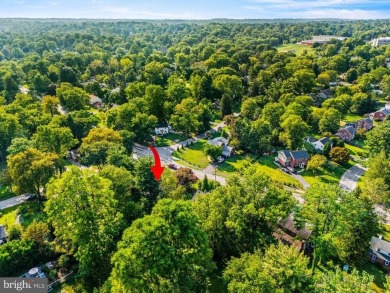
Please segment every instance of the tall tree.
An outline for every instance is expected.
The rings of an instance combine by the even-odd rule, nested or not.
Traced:
[[[66,127],[58,127],[51,125],[42,125],[37,128],[37,132],[34,134],[33,139],[36,148],[44,152],[49,152],[54,153],[61,157],[66,156],[70,148],[76,145],[79,142],[74,138],[70,129]]]
[[[282,127],[284,131],[280,136],[281,140],[286,144],[288,148],[295,149],[302,145],[303,141],[303,139],[309,129],[308,125],[304,122],[300,116],[295,115],[291,115],[285,119],[281,124],[281,128]]]
[[[378,155],[381,151],[384,151],[388,156],[390,153],[390,120],[387,120],[377,126],[371,131],[367,133],[366,137],[367,137],[365,145],[365,147],[369,150],[370,156],[374,157],[374,156]]]
[[[366,272],[360,273],[355,269],[349,274],[338,268],[333,272],[328,272],[321,275],[320,280],[316,283],[314,292],[322,293],[335,292],[345,293],[349,292],[360,293],[373,293],[374,291],[372,290],[373,276]]]
[[[101,285],[105,281],[111,270],[110,259],[112,253],[115,249],[115,241],[119,234],[119,229],[122,225],[122,215],[118,210],[118,203],[111,188],[111,182],[107,179],[101,177],[93,171],[87,170],[81,170],[76,167],[70,167],[61,177],[51,182],[47,190],[48,199],[45,210],[48,215],[49,222],[53,225],[57,243],[59,250],[73,255],[79,261],[79,273],[86,281],[90,280],[95,285]]]
[[[146,290],[152,292],[206,292],[208,287],[208,275],[213,267],[211,250],[208,244],[207,235],[201,228],[199,219],[193,209],[191,202],[187,201],[176,201],[168,199],[160,200],[153,209],[151,214],[135,221],[124,233],[122,240],[118,246],[118,251],[113,255],[112,262],[114,267],[107,285],[111,292],[136,292]]]
[[[308,267],[310,259],[300,254],[294,246],[291,247],[281,244],[278,246],[271,246],[265,250],[265,254],[258,250],[252,254],[244,253],[238,258],[233,258],[228,264],[223,274],[224,278],[227,282],[229,292],[287,292],[291,293],[296,292],[313,292],[313,281],[310,275],[310,271]]]
[[[225,260],[244,252],[251,252],[258,248],[262,248],[267,244],[272,241],[272,226],[277,224],[280,218],[286,217],[291,211],[294,206],[294,201],[290,194],[276,187],[266,175],[259,172],[250,167],[242,179],[235,177],[231,178],[227,186],[219,187],[207,194],[197,196],[195,203],[196,209],[202,221],[202,225],[209,237],[211,246],[213,249],[215,259]]]
[[[27,192],[31,192],[37,194],[39,198],[41,195],[41,189],[44,189],[49,181],[56,173],[58,171],[62,169],[62,161],[56,154],[50,153],[44,153],[32,148],[30,148],[25,151],[10,157],[7,164],[10,176],[11,176],[14,190],[18,193]]]

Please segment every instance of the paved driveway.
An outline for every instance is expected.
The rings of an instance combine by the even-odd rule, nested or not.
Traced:
[[[364,174],[367,169],[358,164],[356,164],[344,173],[340,180],[339,185],[342,189],[349,191],[353,191],[357,186],[357,183],[360,177]]]

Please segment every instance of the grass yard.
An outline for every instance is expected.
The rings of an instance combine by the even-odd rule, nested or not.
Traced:
[[[310,170],[306,170],[300,173],[301,176],[311,185],[317,184],[320,183],[329,183],[338,184],[340,179],[345,172],[351,167],[352,167],[352,164],[347,164],[349,165],[343,166],[339,165],[333,162],[328,162],[327,166],[315,172],[316,171]]]
[[[357,146],[349,144],[345,144],[345,148],[347,148],[352,156],[355,156],[361,158],[361,157],[365,157],[367,154],[367,150]],[[357,143],[361,145],[364,143],[360,142],[354,141]]]
[[[173,153],[173,156],[178,158],[180,159],[179,163],[183,163],[180,161],[184,161],[184,165],[198,169],[203,169],[207,167],[210,163],[207,156],[205,155],[204,150],[205,145],[208,143],[207,140],[201,140],[193,144],[188,147],[185,147],[184,150],[182,149]]]
[[[173,145],[176,144],[177,141],[182,141],[188,138],[183,134],[169,133],[169,134],[161,136],[156,136],[155,138],[156,146],[160,147]]]
[[[347,123],[345,122],[354,122],[358,120],[362,119],[362,116],[360,115],[348,113],[345,117],[341,122],[341,126],[343,126]]]
[[[295,51],[294,53],[297,55],[302,55],[303,51],[306,50],[307,50],[307,54],[308,53],[314,52],[314,49],[308,46],[299,44],[285,44],[276,47],[279,52],[282,52]]]
[[[228,177],[232,175],[236,172],[240,174],[242,172],[248,167],[252,165],[262,172],[266,174],[273,180],[277,182],[280,182],[285,185],[297,187],[301,187],[299,182],[293,178],[282,171],[274,163],[274,157],[262,157],[259,159],[257,159],[253,156],[249,155],[236,155],[230,158],[229,158],[222,164],[218,168],[217,174]]]
[[[18,210],[18,206],[14,206],[16,207],[11,207],[0,211],[0,224],[4,226],[6,229],[14,225]]]
[[[43,210],[43,204],[36,202],[26,202],[20,205],[8,208],[0,211],[0,224],[4,225],[7,228],[14,225],[17,215],[20,214],[21,218],[21,222],[22,226],[26,227],[31,224],[34,220],[39,221],[46,221],[46,216]]]

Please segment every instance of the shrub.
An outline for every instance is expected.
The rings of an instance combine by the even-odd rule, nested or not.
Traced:
[[[335,147],[330,151],[329,155],[332,161],[333,161],[339,164],[347,164],[350,159],[350,154],[348,150],[348,149],[340,147]]]

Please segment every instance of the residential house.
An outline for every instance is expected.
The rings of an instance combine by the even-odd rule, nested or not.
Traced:
[[[324,147],[326,143],[329,143],[331,146],[332,148],[333,144],[332,142],[328,137],[324,137],[320,139],[318,139],[318,140],[310,136],[306,138],[305,141],[313,145],[316,150],[323,151]]]
[[[384,240],[382,236],[378,237],[380,238],[374,237],[371,238],[371,239],[368,257],[369,257],[370,261],[378,264],[388,271],[390,271],[390,243]]]
[[[305,228],[298,229],[295,224],[294,219],[294,215],[290,214],[286,219],[282,220],[278,223],[278,228],[273,232],[273,236],[281,242],[287,245],[291,246],[295,246],[299,252],[303,252],[306,255],[311,256],[314,250],[315,243],[310,241],[310,238],[312,231],[308,230]]]
[[[170,132],[171,128],[171,126],[169,126],[168,122],[165,121],[160,123],[155,127],[155,134],[157,135],[161,135],[168,134]]]
[[[98,97],[94,95],[90,94],[92,95],[89,95],[90,101],[90,105],[95,108],[100,108],[104,105],[103,104],[102,100]]]
[[[318,95],[318,97],[322,98],[323,99],[327,99],[333,96],[333,92],[329,89],[325,89],[321,91]]]
[[[334,135],[337,137],[341,140],[344,141],[349,142],[353,140],[356,134],[356,128],[352,126],[346,126],[343,128],[339,129],[339,131]]]
[[[303,168],[307,165],[309,158],[308,152],[304,150],[298,151],[293,151],[283,150],[278,152],[278,156],[276,159],[279,163],[285,167],[292,167],[290,168],[298,167]]]
[[[382,121],[386,119],[386,117],[390,115],[390,108],[389,108],[384,107],[379,110],[373,113],[369,114],[369,117],[374,120],[378,120]]]
[[[349,123],[346,124],[349,126],[353,126],[356,130],[360,129],[364,129],[366,131],[371,130],[373,127],[373,121],[371,118],[367,117],[362,119],[361,119],[357,121]]]
[[[0,225],[0,245],[6,243],[7,241],[7,235],[3,225]]]
[[[223,137],[216,137],[216,138],[208,140],[209,143],[215,146],[218,146],[222,148],[222,156],[229,157],[233,156],[235,152],[234,148],[228,145],[229,143],[228,139],[227,139]]]

